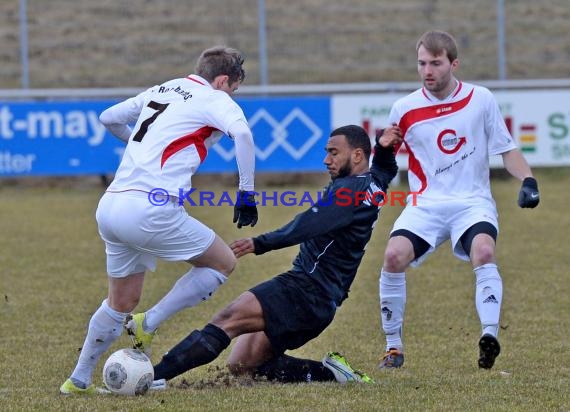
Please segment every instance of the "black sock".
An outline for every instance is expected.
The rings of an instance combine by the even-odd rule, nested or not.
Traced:
[[[195,330],[168,352],[164,355],[160,363],[154,366],[154,379],[171,379],[193,368],[209,363],[218,357],[221,352],[229,346],[231,340],[223,330],[212,324],[207,324],[201,331]]]
[[[254,375],[266,377],[269,381],[276,381],[284,383],[292,383],[318,381],[336,381],[334,374],[320,362],[312,360],[297,358],[282,354],[272,359],[257,367]]]

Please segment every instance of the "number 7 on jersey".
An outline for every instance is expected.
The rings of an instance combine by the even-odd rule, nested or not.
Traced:
[[[150,101],[147,106],[157,111],[153,115],[142,122],[140,128],[134,136],[133,141],[141,142],[144,136],[147,132],[150,125],[157,119],[159,115],[165,111],[169,104],[167,103],[164,104],[153,101]]]

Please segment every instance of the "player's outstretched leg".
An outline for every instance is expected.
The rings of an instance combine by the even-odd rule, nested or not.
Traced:
[[[208,267],[194,267],[179,279],[168,293],[155,305],[146,312],[130,315],[125,322],[124,326],[133,343],[133,347],[142,351],[150,356],[151,352],[151,343],[160,324],[168,319],[175,314],[186,308],[193,307],[209,299],[214,293],[227,279],[225,275],[218,271]]]
[[[169,380],[193,368],[209,363],[218,357],[221,352],[229,346],[231,340],[225,332],[220,328],[212,324],[208,324],[201,330],[195,330],[164,355],[161,361],[154,368],[154,376],[155,380],[165,379]]]
[[[322,360],[323,365],[330,369],[333,373],[336,380],[340,383],[353,382],[374,383],[374,380],[364,373],[352,368],[343,356],[337,352],[329,352]]]

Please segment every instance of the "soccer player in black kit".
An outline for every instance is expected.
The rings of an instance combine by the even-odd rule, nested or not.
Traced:
[[[332,179],[321,201],[298,215],[282,228],[256,237],[237,240],[230,245],[237,258],[250,253],[261,254],[300,243],[300,250],[290,270],[258,285],[245,292],[215,315],[203,329],[195,330],[163,356],[162,360],[154,367],[155,381],[171,379],[193,368],[213,361],[230,343],[233,338],[239,337],[228,359],[228,367],[233,374],[248,374],[282,382],[335,381],[372,382],[368,376],[351,368],[342,355],[334,352],[328,353],[321,362],[287,356],[284,351],[298,348],[319,335],[332,322],[337,308],[347,297],[371,234],[390,182],[398,171],[392,145],[399,143],[400,137],[395,133],[386,133],[376,143],[372,164],[369,168],[371,149],[370,138],[362,127],[350,125],[334,129],[327,143],[324,162]]]

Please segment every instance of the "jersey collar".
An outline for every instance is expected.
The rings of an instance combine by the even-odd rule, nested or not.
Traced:
[[[457,79],[457,84],[454,90],[445,98],[441,100],[431,94],[428,90],[423,87],[422,88],[422,92],[425,97],[430,101],[433,102],[433,101],[440,102],[445,102],[453,99],[458,95],[461,90],[463,85],[461,81]]]
[[[192,75],[187,76],[187,79],[202,85],[205,86],[212,88],[211,84],[205,79],[204,78],[200,76],[195,74],[190,74]]]

